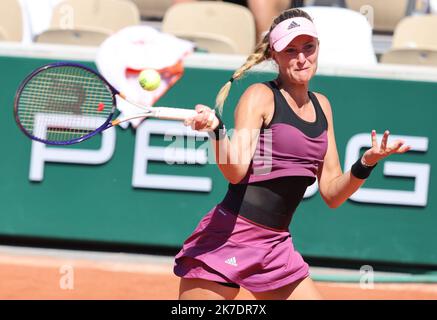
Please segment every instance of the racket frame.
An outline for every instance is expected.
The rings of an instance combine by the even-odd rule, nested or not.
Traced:
[[[20,129],[23,133],[31,139],[37,141],[50,145],[69,145],[78,143],[88,139],[113,126],[112,119],[116,109],[116,96],[120,95],[123,99],[123,95],[108,83],[106,79],[94,70],[81,64],[70,62],[58,62],[54,63],[51,63],[40,67],[28,75],[21,83],[16,92],[14,100],[14,118]],[[96,75],[109,90],[112,94],[112,109],[105,122],[93,131],[81,137],[65,141],[57,141],[41,139],[33,135],[24,128],[19,119],[18,110],[19,112],[19,102],[22,92],[26,86],[35,76],[44,71],[56,67],[77,67]]]
[[[70,62],[58,62],[45,65],[35,70],[24,79],[17,90],[14,101],[14,118],[19,127],[30,139],[51,145],[69,145],[78,143],[88,139],[109,128],[118,125],[123,122],[133,119],[138,118],[155,117],[160,119],[175,120],[183,120],[189,117],[194,117],[197,113],[193,110],[179,108],[159,107],[149,107],[140,105],[130,101],[120,92],[112,86],[110,84],[105,78],[96,71],[88,67],[78,63]],[[43,71],[56,67],[74,67],[82,69],[97,76],[112,94],[112,109],[105,122],[100,126],[89,133],[81,137],[64,141],[58,141],[42,139],[35,136],[28,132],[20,122],[19,113],[19,103],[21,94],[28,83],[37,75]],[[117,106],[116,96],[118,96],[130,104],[142,110],[144,112],[136,114],[138,115],[120,119],[113,119]]]

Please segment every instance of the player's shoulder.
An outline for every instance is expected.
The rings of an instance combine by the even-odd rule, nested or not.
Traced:
[[[255,95],[260,98],[263,99],[270,99],[273,97],[273,93],[271,89],[265,84],[267,83],[254,83],[247,88],[244,93],[246,95]]]
[[[262,83],[256,83],[251,85],[245,90],[245,91],[242,96],[243,99],[247,99],[250,100],[252,105],[267,105],[273,101],[274,99],[273,93],[272,91],[266,84]]]
[[[323,94],[319,92],[313,92],[317,99],[322,109],[327,116],[331,116],[332,112],[331,105],[329,99]]]
[[[319,92],[313,92],[314,94],[317,98],[320,104],[329,105],[330,107],[330,103],[328,98],[323,94]]]
[[[240,106],[246,109],[252,109],[257,112],[263,112],[262,110],[270,105],[274,100],[273,92],[271,90],[266,84],[260,83],[256,83],[251,85],[245,90],[240,99],[239,106]]]

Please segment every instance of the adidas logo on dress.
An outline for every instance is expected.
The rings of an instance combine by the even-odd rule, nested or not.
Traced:
[[[228,264],[236,267],[237,265],[237,261],[235,257],[233,257],[228,259],[224,262]]]

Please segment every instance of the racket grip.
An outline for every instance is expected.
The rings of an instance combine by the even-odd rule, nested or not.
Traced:
[[[162,119],[175,120],[180,120],[182,121],[188,118],[193,117],[197,115],[197,112],[194,110],[178,108],[159,107],[155,107],[154,110],[154,117]]]

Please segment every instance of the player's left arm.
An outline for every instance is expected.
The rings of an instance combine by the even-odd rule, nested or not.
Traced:
[[[323,162],[320,166],[317,174],[320,194],[330,208],[337,208],[344,202],[358,189],[364,184],[365,179],[360,179],[354,176],[350,170],[344,174],[341,168],[335,139],[333,119],[331,106],[327,98],[323,94],[315,93],[322,107],[328,123],[328,148]],[[373,166],[380,160],[390,155],[390,154],[407,152],[411,147],[405,146],[403,141],[397,140],[392,144],[388,146],[387,144],[389,133],[388,131],[385,132],[380,145],[377,144],[376,133],[373,129],[371,135],[372,143],[372,147],[365,152],[362,157],[365,163]]]

